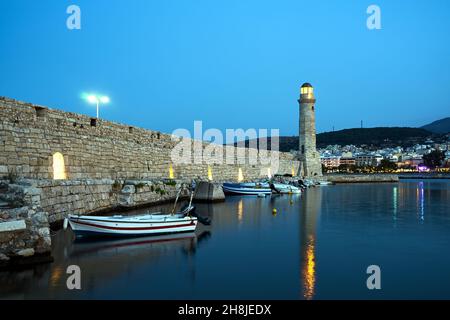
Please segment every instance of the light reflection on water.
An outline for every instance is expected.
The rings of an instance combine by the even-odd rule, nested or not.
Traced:
[[[305,248],[306,250],[306,261],[304,261],[303,281],[304,291],[303,297],[308,300],[314,299],[315,279],[315,249],[314,238],[311,236]]]
[[[421,181],[407,180],[399,183],[335,185],[310,189],[302,195],[263,197],[228,197],[225,203],[197,205],[197,211],[212,218],[213,223],[210,227],[200,226],[195,233],[103,241],[73,241],[72,233],[60,231],[53,238],[54,263],[16,272],[0,272],[0,298],[101,299],[115,298],[160,299],[335,299],[358,298],[369,299],[450,298],[450,257],[444,254],[450,244],[449,180],[437,180]],[[378,292],[368,291],[365,286],[367,265],[381,265],[383,290]],[[82,272],[82,291],[70,291],[66,289],[66,267],[72,264],[80,265]],[[158,208],[172,209],[170,205]],[[271,213],[275,207],[277,215]]]

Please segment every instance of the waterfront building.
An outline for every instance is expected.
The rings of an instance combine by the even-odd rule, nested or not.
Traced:
[[[355,158],[351,157],[341,157],[340,160],[340,165],[346,165],[350,166],[352,165],[356,165],[356,161]]]
[[[381,155],[377,154],[373,155],[369,154],[364,154],[356,156],[356,165],[360,167],[369,166],[378,166],[383,158]]]
[[[321,157],[321,164],[325,166],[327,168],[335,168],[339,167],[341,163],[340,161],[341,157],[339,156],[323,156],[325,157]]]
[[[343,151],[341,155],[342,158],[351,158],[353,157],[353,153],[350,151]]]

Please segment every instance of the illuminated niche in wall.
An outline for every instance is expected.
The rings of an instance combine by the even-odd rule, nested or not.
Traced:
[[[66,175],[64,159],[63,155],[59,152],[57,152],[53,154],[53,179],[56,180],[61,180],[66,179]]]
[[[244,180],[243,173],[241,168],[239,168],[238,171],[238,182],[242,182]]]
[[[208,170],[207,174],[208,176],[208,180],[211,181],[213,180],[212,170],[210,166],[208,164]]]
[[[170,164],[169,167],[169,179],[174,179],[174,172],[172,164]]]

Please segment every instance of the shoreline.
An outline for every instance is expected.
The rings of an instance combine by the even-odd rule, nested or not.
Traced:
[[[327,174],[323,176],[327,179],[327,181],[337,184],[346,183],[390,183],[399,181],[399,176],[396,174],[376,174]]]
[[[410,174],[399,174],[399,179],[450,179],[450,173],[412,173]]]
[[[448,173],[399,173],[401,174],[393,173],[394,174],[386,173],[360,174],[358,173],[335,173],[333,174],[324,174],[324,177],[329,181],[335,183],[359,183],[363,182],[374,183],[397,182],[400,180],[429,179],[450,179],[450,174]]]

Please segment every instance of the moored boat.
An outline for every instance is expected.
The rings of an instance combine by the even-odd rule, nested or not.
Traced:
[[[272,189],[275,193],[284,194],[297,194],[301,193],[301,188],[289,184],[281,183],[274,183],[270,185]]]
[[[70,215],[64,221],[64,229],[71,228],[77,236],[136,236],[157,235],[182,232],[194,232],[199,221],[204,224],[210,224],[210,219],[195,214],[193,204],[192,206],[193,192],[191,194],[189,203],[178,212],[174,212],[182,189],[180,189],[177,194],[172,212],[168,214],[160,212],[151,213],[144,215],[122,216],[124,215],[102,216],[90,216]]]
[[[320,181],[316,184],[319,186],[328,186],[333,184],[332,182],[326,181]]]
[[[222,187],[225,194],[229,194],[240,195],[269,195],[273,192],[270,187],[267,183],[224,183]]]
[[[185,212],[172,214],[154,213],[145,215],[129,216],[116,215],[112,216],[87,216],[69,215],[66,224],[68,224],[77,236],[138,236],[162,234],[182,232],[192,232],[196,229],[198,221],[197,217],[190,216]]]

